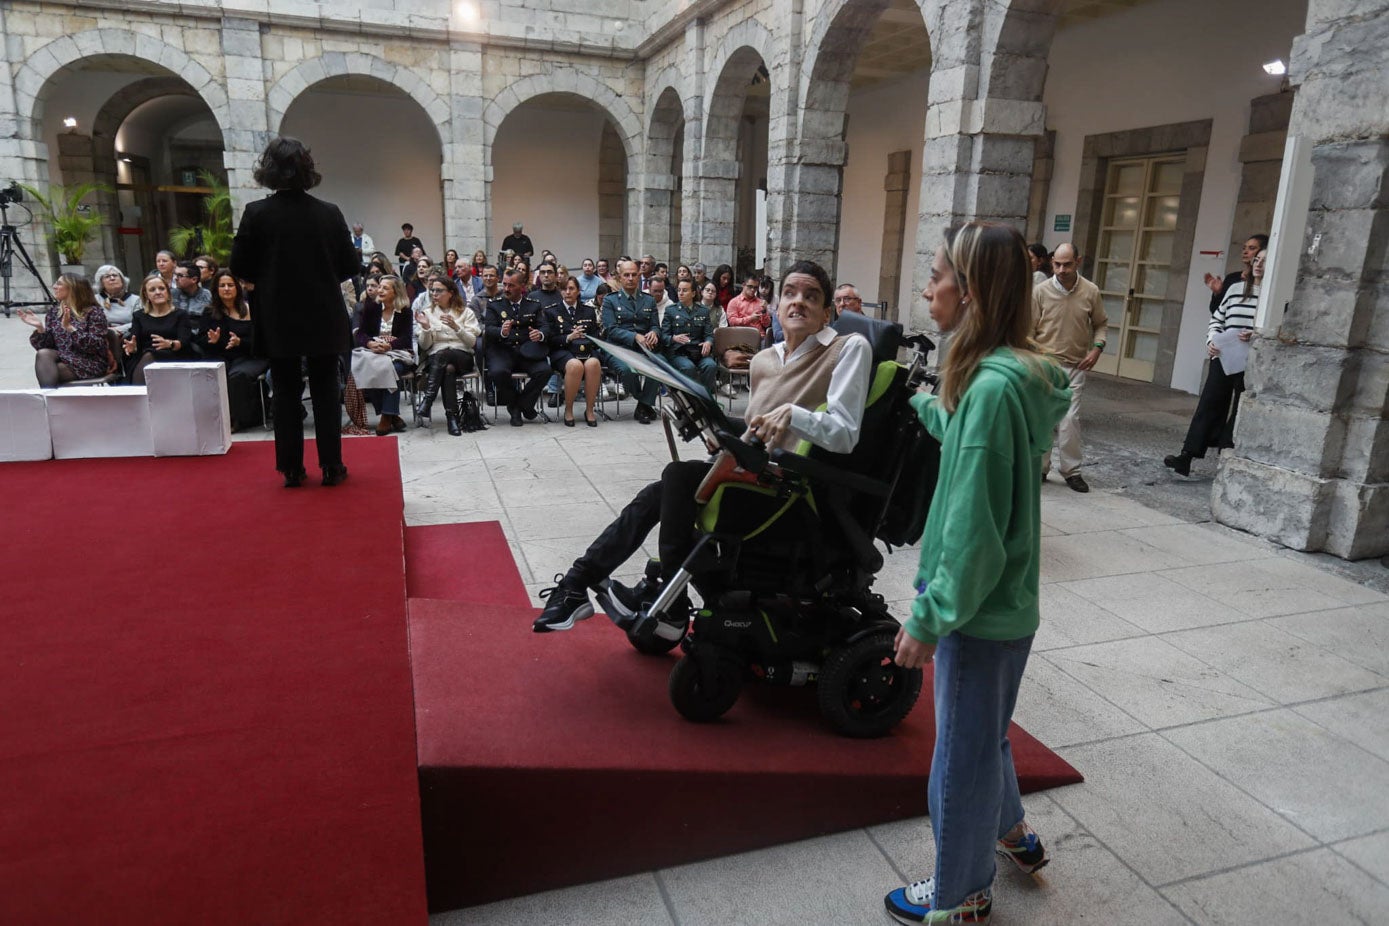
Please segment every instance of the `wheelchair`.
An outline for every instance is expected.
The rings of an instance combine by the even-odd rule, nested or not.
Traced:
[[[708,723],[728,712],[748,681],[794,686],[815,684],[821,716],[837,734],[862,738],[884,736],[912,710],[922,687],[922,671],[899,668],[892,659],[899,624],[872,585],[884,559],[874,540],[893,546],[914,543],[921,537],[939,463],[939,444],[926,433],[907,401],[919,387],[935,384],[924,363],[935,345],[922,335],[905,339],[913,357],[908,365],[895,362],[901,327],[860,316],[852,323],[874,346],[875,365],[858,445],[849,454],[834,454],[804,443],[793,453],[742,440],[743,425],[725,417],[715,397],[655,356],[622,349],[622,359],[667,384],[669,398],[663,416],[672,452],[677,438],[701,442],[716,457],[697,494],[700,505],[695,546],[676,574],[659,587],[660,564],[649,564],[644,589],[660,589],[647,608],[647,620],[626,632],[630,643],[642,653],[665,653],[680,645],[684,654],[671,671],[668,688],[673,707],[688,720]],[[682,625],[680,610],[691,587],[702,602]]]

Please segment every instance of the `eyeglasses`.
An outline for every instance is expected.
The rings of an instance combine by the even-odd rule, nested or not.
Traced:
[[[843,305],[861,302],[861,298],[856,296],[840,296],[833,300],[836,305]]]
[[[429,291],[433,294],[440,294],[445,293],[449,290],[441,287],[431,287]]]

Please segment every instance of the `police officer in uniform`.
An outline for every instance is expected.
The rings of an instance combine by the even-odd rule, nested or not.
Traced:
[[[666,309],[661,327],[667,358],[677,370],[701,383],[712,395],[716,387],[717,364],[712,354],[714,339],[714,326],[709,307],[696,303],[694,285],[691,280],[682,280],[677,285],[678,300]]]
[[[637,263],[629,259],[618,262],[619,289],[603,300],[602,320],[605,337],[617,345],[635,349],[638,342],[655,352],[665,343],[659,328],[658,315],[654,298],[639,289],[639,271]],[[654,407],[659,390],[659,383],[641,377],[616,358],[608,356],[608,364],[619,376],[628,394],[636,398],[638,403],[634,419],[648,425],[658,417]]]
[[[502,296],[491,301],[487,307],[485,325],[486,349],[486,371],[498,398],[507,408],[512,426],[521,427],[523,417],[531,421],[537,417],[536,402],[550,375],[549,348],[540,304],[526,296],[526,273],[509,269],[504,275]],[[524,373],[529,377],[523,390],[518,397],[512,378],[513,373]]]
[[[586,407],[585,422],[590,428],[598,426],[594,406],[601,384],[602,370],[596,346],[589,339],[588,334],[598,334],[599,324],[593,305],[580,303],[580,287],[577,279],[572,277],[564,283],[561,302],[544,310],[551,349],[551,363],[556,375],[564,378],[564,424],[574,427],[573,403],[582,382],[585,388]]]

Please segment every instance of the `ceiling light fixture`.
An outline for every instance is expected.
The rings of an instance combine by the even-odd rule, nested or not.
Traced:
[[[1284,76],[1287,72],[1287,67],[1285,63],[1282,59],[1275,59],[1262,65],[1264,71],[1271,76]]]
[[[73,116],[68,116],[63,119],[63,125],[67,128],[76,128],[78,124],[78,120]]]

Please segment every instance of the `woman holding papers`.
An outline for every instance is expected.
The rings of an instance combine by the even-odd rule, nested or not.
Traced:
[[[1233,435],[1239,397],[1244,387],[1244,366],[1253,334],[1261,284],[1264,274],[1267,251],[1262,249],[1253,260],[1250,277],[1242,283],[1232,285],[1211,319],[1206,348],[1211,363],[1181,453],[1164,457],[1164,465],[1183,476],[1190,476],[1190,465],[1193,458],[1204,458],[1207,448],[1223,449],[1233,447]]]

